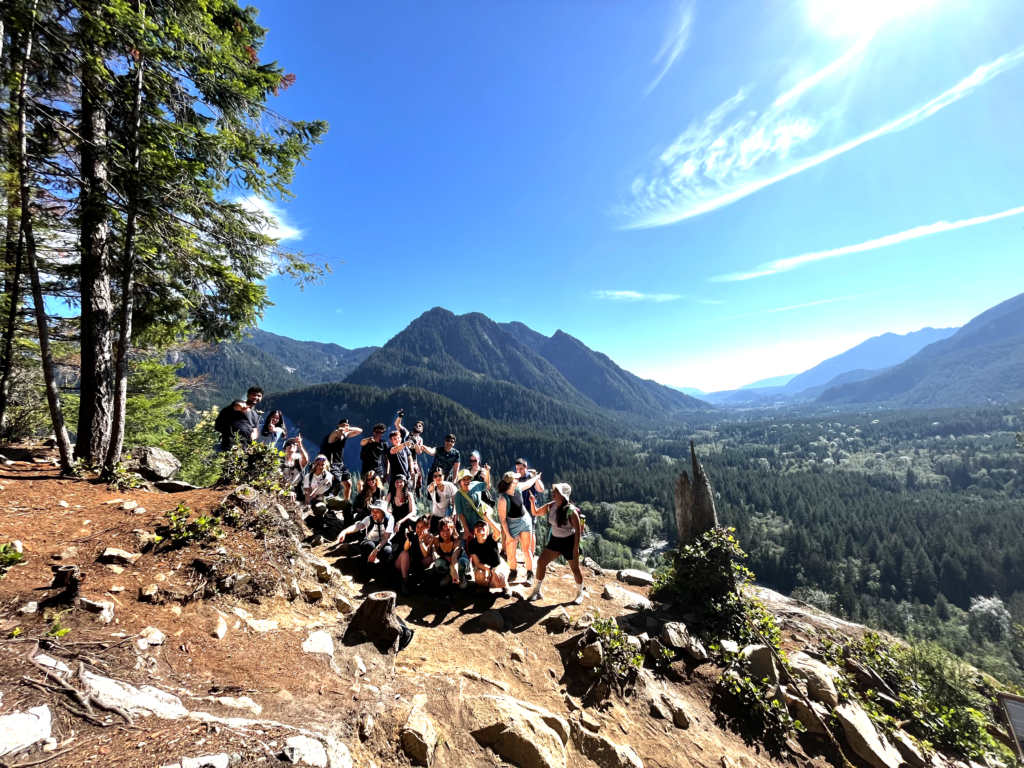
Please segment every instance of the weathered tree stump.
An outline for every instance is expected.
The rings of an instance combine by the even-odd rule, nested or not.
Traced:
[[[675,491],[677,534],[677,543],[680,548],[689,545],[706,533],[718,526],[713,493],[710,482],[697,457],[694,441],[691,441],[691,469],[693,477],[692,482],[684,471],[677,480]]]
[[[389,653],[396,652],[408,642],[402,643],[402,638],[412,634],[395,612],[396,593],[388,591],[379,591],[371,594],[358,608],[352,618],[343,638],[346,644],[354,644],[365,641],[373,642],[381,653]]]

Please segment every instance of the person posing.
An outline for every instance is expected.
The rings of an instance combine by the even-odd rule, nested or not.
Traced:
[[[254,427],[253,411],[245,400],[235,400],[231,405],[227,406],[220,411],[214,423],[214,429],[221,434],[220,451],[230,451],[234,445],[247,446],[251,444]]]
[[[390,483],[397,476],[402,475],[408,478],[412,476],[413,452],[413,442],[407,438],[403,443],[400,431],[394,430],[389,433],[390,445],[388,457]]]
[[[509,566],[501,557],[499,542],[502,532],[492,521],[478,520],[474,532],[474,537],[467,542],[466,550],[474,571],[474,580],[479,586],[491,589],[501,589],[506,596],[509,592],[508,583]]]
[[[445,480],[450,481],[455,479],[458,475],[460,464],[460,453],[455,447],[456,438],[454,434],[449,434],[445,436],[443,447],[437,448],[423,447],[423,451],[434,457],[429,474],[430,478],[438,470],[442,472]]]
[[[343,529],[339,535],[340,550],[344,554],[359,554],[366,564],[391,561],[392,547],[390,540],[394,532],[394,520],[392,515],[388,514],[386,502],[382,500],[372,503],[369,516]],[[346,542],[346,537],[363,532],[363,540],[357,544]]]
[[[392,482],[392,491],[387,497],[388,505],[399,526],[403,521],[416,517],[416,500],[408,490],[408,479],[403,475],[397,475]]]
[[[361,448],[360,452],[361,468],[361,474],[364,478],[368,472],[373,471],[379,477],[383,477],[385,473],[385,457],[390,446],[382,440],[386,428],[383,423],[376,423],[372,430],[372,436],[364,438],[360,441]]]
[[[440,585],[445,586],[449,583],[455,583],[462,589],[466,588],[468,579],[467,574],[469,566],[468,555],[461,545],[461,539],[457,533],[453,518],[449,517],[443,520],[440,524],[437,536],[434,540],[434,549],[437,559],[433,564],[436,569],[447,572]]]
[[[335,496],[341,495],[345,502],[350,500],[352,486],[350,473],[345,464],[344,455],[345,446],[348,438],[362,433],[362,428],[350,427],[348,419],[341,419],[338,423],[338,427],[324,438],[320,447],[320,453],[328,458],[331,473],[334,479],[330,493]]]
[[[301,483],[303,472],[309,461],[308,455],[304,448],[300,437],[286,439],[284,446],[283,475],[283,486],[286,491],[294,491],[299,501],[304,498]]]
[[[513,582],[518,574],[516,550],[518,545],[522,550],[527,571],[525,581],[526,586],[532,585],[534,576],[533,569],[534,542],[533,535],[532,518],[525,504],[522,491],[531,486],[539,479],[540,475],[536,474],[528,480],[525,486],[517,482],[519,476],[513,472],[507,472],[498,483],[498,493],[497,508],[504,536],[506,557],[510,565],[509,583]]]
[[[251,427],[250,432],[250,444],[258,439],[259,431],[259,422],[263,412],[256,409],[264,397],[264,391],[261,387],[253,386],[247,390],[246,402],[249,407]]]
[[[473,480],[474,476],[471,469],[460,471],[457,484],[458,490],[454,500],[456,516],[462,527],[463,535],[466,540],[473,538],[476,520],[488,517],[491,511],[489,505],[493,503],[484,482]]]
[[[396,414],[394,425],[400,434],[402,442],[409,442],[411,458],[410,467],[411,473],[408,477],[409,490],[415,495],[419,495],[423,486],[423,475],[418,459],[425,449],[422,436],[424,425],[420,419],[414,423],[411,431],[403,426],[404,409],[399,409]]]
[[[280,450],[282,444],[288,439],[287,428],[284,422],[283,415],[280,410],[273,410],[268,413],[259,436],[258,442],[269,445]]]
[[[402,548],[395,560],[396,567],[402,575],[401,594],[406,597],[410,592],[410,577],[414,574],[418,577],[434,564],[434,538],[429,531],[429,522],[425,516],[415,520],[412,526],[402,529],[396,535],[395,540]]]
[[[373,504],[384,501],[386,497],[386,492],[383,487],[380,477],[375,470],[370,470],[364,475],[362,487],[352,504],[351,514],[355,520],[369,514]]]
[[[480,453],[474,450],[470,454],[468,461],[468,469],[472,474],[472,480],[482,482],[489,488],[491,484],[490,471],[490,464],[482,465]]]
[[[427,495],[430,502],[432,515],[430,526],[431,532],[436,535],[439,529],[440,522],[453,515],[453,502],[458,491],[454,484],[445,480],[441,470],[435,470],[432,476],[432,481],[427,488]]]
[[[552,487],[552,500],[537,509],[535,497],[531,498],[532,515],[537,516],[547,516],[551,529],[546,547],[542,552],[539,559],[536,582],[528,597],[529,602],[543,599],[543,584],[549,564],[560,556],[564,557],[573,573],[577,588],[577,593],[573,602],[578,605],[583,603],[584,599],[583,575],[580,567],[580,540],[582,533],[582,525],[578,509],[570,503],[571,485],[564,483],[555,483]]]
[[[328,470],[327,458],[319,454],[313,461],[311,466],[304,476],[303,481],[303,491],[305,502],[316,516],[325,516],[327,509],[326,498],[332,484],[333,479]]]

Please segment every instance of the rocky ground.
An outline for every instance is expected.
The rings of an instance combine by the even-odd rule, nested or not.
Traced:
[[[805,768],[825,765],[829,747],[823,736],[809,733],[774,756],[718,720],[709,707],[721,669],[686,630],[681,608],[650,602],[644,574],[602,572],[596,565],[586,570],[587,598],[581,607],[571,604],[575,589],[568,568],[553,567],[545,601],[533,604],[474,589],[445,589],[398,599],[397,612],[416,633],[410,646],[393,656],[343,636],[352,614],[369,593],[394,586],[383,573],[364,573],[330,548],[305,545],[309,532],[290,508],[253,516],[236,495],[226,501],[248,521],[243,529],[225,526],[223,539],[175,546],[153,539],[180,502],[198,511],[218,508],[228,492],[198,489],[174,494],[144,489],[115,493],[100,484],[62,478],[40,450],[0,466],[0,542],[18,542],[26,557],[0,583],[0,765],[211,766],[273,764],[280,761],[327,766],[562,766],[750,768],[785,762]],[[650,656],[630,695],[593,696],[593,621],[595,617],[614,617],[642,653],[673,645],[678,655],[668,668],[656,669]],[[860,630],[766,591],[782,625],[786,649],[811,651],[824,633],[848,634]],[[924,768],[883,743],[859,766]],[[57,569],[75,566],[82,579],[77,593],[50,587]],[[801,691],[817,697],[812,656]],[[792,707],[802,707],[797,690],[781,689]],[[848,754],[861,753],[851,737],[839,734]]]

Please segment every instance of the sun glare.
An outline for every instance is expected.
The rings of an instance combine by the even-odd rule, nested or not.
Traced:
[[[932,0],[806,0],[809,20],[812,26],[830,36],[843,37],[850,36],[871,35],[881,27],[894,19],[914,13],[930,5]]]

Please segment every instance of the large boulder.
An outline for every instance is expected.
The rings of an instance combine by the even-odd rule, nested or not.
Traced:
[[[146,480],[155,481],[161,481],[172,480],[181,467],[180,461],[172,454],[160,447],[134,447],[131,452],[131,458],[128,466],[130,470],[136,472]]]
[[[499,756],[524,768],[565,768],[566,762],[565,741],[562,734],[568,732],[568,727],[564,720],[542,708],[527,704],[507,696],[478,696],[466,698],[463,703],[464,713],[463,721],[469,727],[471,735],[482,745],[493,749]],[[553,728],[552,724],[556,725],[562,733]]]
[[[652,602],[643,596],[625,589],[615,584],[608,583],[604,586],[602,595],[605,599],[612,600],[624,607],[644,611],[649,611],[653,609]]]
[[[903,761],[901,754],[878,733],[866,712],[856,702],[850,701],[834,709],[837,720],[841,725],[847,741],[855,753],[874,768],[898,768]]]
[[[790,655],[789,660],[792,674],[795,678],[806,682],[808,695],[812,700],[820,702],[831,708],[837,707],[839,700],[834,681],[838,673],[827,665],[803,652],[798,652]]]
[[[154,487],[161,491],[168,493],[176,493],[196,490],[197,486],[178,480],[168,480],[164,481],[159,481],[154,483]]]
[[[591,732],[575,721],[572,722],[572,734],[573,742],[579,752],[591,760],[601,768],[643,768],[643,762],[634,750],[630,746],[616,744],[604,736]]]
[[[779,674],[771,651],[766,645],[749,645],[742,650],[741,655],[747,660],[749,673],[752,678],[758,680],[767,679],[770,685],[777,685],[779,681]]]
[[[635,586],[651,586],[654,582],[654,575],[637,569],[626,569],[618,572],[617,576],[618,580],[624,583]]]
[[[433,758],[434,752],[438,739],[437,731],[431,718],[418,707],[413,707],[400,731],[400,738],[403,749],[415,765],[429,766]]]

